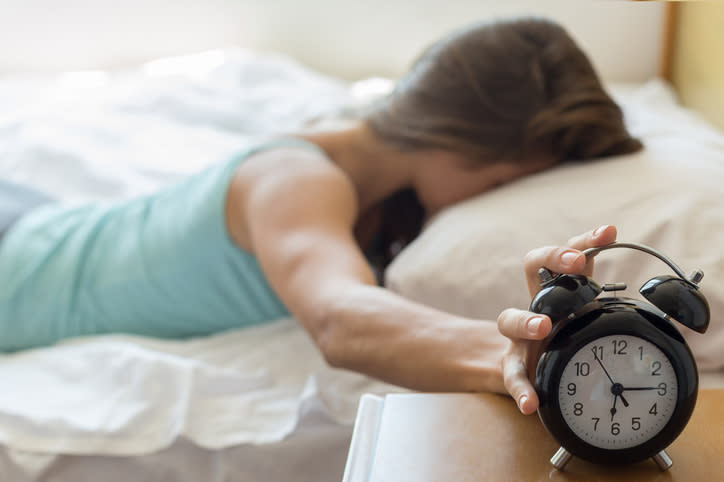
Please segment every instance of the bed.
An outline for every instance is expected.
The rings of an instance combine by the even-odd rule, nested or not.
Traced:
[[[359,375],[329,368],[294,319],[282,319],[266,325],[183,341],[158,340],[118,334],[68,340],[52,347],[0,356],[0,480],[25,481],[142,480],[165,481],[341,480],[359,397],[365,393],[386,393],[402,390]],[[491,320],[505,306],[527,306],[520,261],[530,247],[566,241],[563,237],[602,222],[618,224],[622,239],[654,245],[687,269],[702,268],[706,274],[702,284],[712,309],[712,328],[706,337],[686,333],[700,363],[703,386],[724,387],[724,322],[720,317],[724,310],[724,188],[724,134],[702,117],[680,104],[671,83],[657,79],[607,85],[623,107],[629,128],[647,144],[645,152],[585,167],[568,166],[528,178],[443,212],[427,225],[422,236],[398,257],[386,274],[387,286],[408,297],[463,314]],[[320,73],[287,57],[234,47],[154,60],[121,70],[6,76],[0,82],[0,171],[7,180],[27,183],[66,202],[105,201],[143,194],[196,170],[264,136],[339,115],[348,115],[389,90],[392,82],[380,76],[352,82]],[[634,287],[638,276],[665,274],[666,267],[636,254],[602,259],[596,275],[608,279],[623,277]],[[540,202],[540,211],[523,218],[524,202]],[[535,237],[520,236],[522,222]]]

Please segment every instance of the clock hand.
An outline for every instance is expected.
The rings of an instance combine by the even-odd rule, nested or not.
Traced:
[[[595,349],[591,351],[593,351],[594,357],[601,367],[609,380],[612,384],[612,391],[615,395],[614,401],[614,405],[611,412],[613,416],[616,412],[615,408],[617,397],[620,397],[625,407],[629,407],[629,403],[623,395],[624,387],[620,384],[615,383],[603,364],[599,357],[598,357]]]
[[[637,391],[648,390],[655,390],[659,388],[657,387],[636,387],[628,388],[621,386],[621,392],[625,391],[626,390],[633,390]],[[624,406],[628,407],[629,405],[622,393],[620,395],[620,396],[624,405]]]
[[[618,383],[614,383],[611,388],[611,393],[614,394],[614,403],[611,411],[613,421],[613,416],[616,412],[616,403],[618,398],[620,397],[625,407],[629,407],[629,403],[623,395],[624,388],[622,384]]]
[[[608,378],[612,384],[616,384],[615,383],[603,364],[602,362],[597,355],[595,348],[593,351],[594,357],[601,367]]]

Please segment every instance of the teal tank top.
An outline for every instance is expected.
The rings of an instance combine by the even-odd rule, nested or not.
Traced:
[[[96,204],[73,207],[54,205],[39,208],[27,214],[13,225],[0,244],[0,350],[7,351],[47,345],[66,337],[117,332],[169,338],[188,337],[271,321],[288,315],[288,311],[267,283],[255,257],[234,244],[227,231],[224,216],[226,194],[236,167],[251,155],[265,149],[293,146],[321,150],[314,144],[297,139],[283,138],[245,150],[227,160],[148,196],[111,204]]]

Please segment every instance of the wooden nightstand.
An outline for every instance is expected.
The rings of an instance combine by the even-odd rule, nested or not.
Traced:
[[[522,416],[510,398],[489,394],[392,394],[382,398],[367,394],[361,399],[343,482],[404,482],[521,481],[636,480],[697,481],[724,480],[724,389],[700,390],[697,405],[691,420],[682,434],[667,450],[674,463],[670,470],[662,473],[651,460],[624,467],[608,467],[591,464],[575,458],[566,466],[565,472],[559,472],[550,465],[549,460],[558,447],[542,426],[536,415]]]

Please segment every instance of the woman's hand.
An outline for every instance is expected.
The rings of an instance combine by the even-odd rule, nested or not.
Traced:
[[[512,341],[502,360],[502,367],[505,388],[515,400],[522,413],[527,414],[533,413],[538,407],[539,400],[530,380],[539,355],[540,341],[548,335],[552,328],[551,320],[546,316],[518,309],[510,308],[501,313],[497,321],[499,331]],[[532,298],[540,289],[539,268],[544,267],[555,273],[580,274],[591,276],[593,272],[593,258],[587,259],[582,251],[589,248],[610,244],[616,240],[617,232],[615,226],[602,226],[594,230],[569,239],[567,247],[550,246],[534,249],[525,256],[524,267],[528,288]]]

